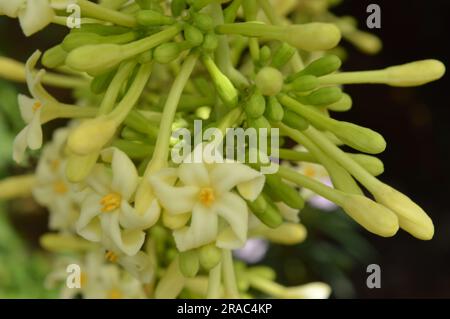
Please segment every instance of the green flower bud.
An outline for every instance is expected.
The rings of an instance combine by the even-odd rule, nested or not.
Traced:
[[[266,225],[271,228],[275,228],[280,226],[283,222],[281,214],[276,206],[271,200],[267,198],[260,194],[254,201],[247,201],[248,205],[254,214],[260,221]]]
[[[334,55],[327,55],[312,62],[302,70],[293,75],[289,76],[287,80],[291,81],[301,76],[308,75],[313,75],[318,77],[332,73],[336,71],[340,68],[342,63],[340,59]]]
[[[264,114],[265,108],[265,100],[264,98],[258,90],[256,90],[250,97],[244,107],[246,113],[248,117],[254,118],[258,118],[262,116]]]
[[[190,251],[180,252],[179,257],[179,264],[181,273],[186,277],[190,278],[195,277],[199,270],[199,265],[200,267],[198,254],[196,250],[188,250]]]
[[[60,66],[63,65],[67,56],[67,52],[63,49],[61,45],[57,45],[47,50],[46,50],[42,57],[41,61],[44,66],[48,68],[55,68]]]
[[[151,61],[152,61],[153,57],[153,50],[149,50],[142,53],[138,56],[138,62],[141,64],[145,64]]]
[[[377,176],[383,173],[384,171],[384,165],[382,161],[376,157],[364,154],[352,154],[350,153],[351,158],[354,160],[365,169],[373,176]]]
[[[308,95],[303,97],[304,103],[310,105],[320,106],[324,106],[329,105],[338,101],[342,98],[343,92],[339,87],[327,87],[323,88],[319,88]]]
[[[279,47],[275,52],[272,59],[272,65],[273,67],[278,69],[282,67],[288,62],[289,62],[293,55],[295,54],[296,50],[295,48],[286,43],[282,43]]]
[[[326,106],[328,110],[334,111],[337,112],[342,112],[350,110],[352,106],[352,100],[350,96],[348,94],[344,93],[343,93],[340,100],[334,103],[330,104]]]
[[[289,110],[284,110],[284,112],[283,123],[292,128],[296,129],[300,131],[306,130],[309,126],[309,122],[304,118],[293,112]]]
[[[271,56],[271,51],[269,47],[265,45],[260,50],[260,55],[259,62],[261,65],[265,65],[269,63]]]
[[[193,13],[193,19],[194,25],[204,32],[207,32],[212,30],[214,26],[214,22],[212,18],[208,15],[201,13]]]
[[[180,16],[183,11],[185,10],[186,6],[186,0],[172,0],[171,3],[171,9],[172,15],[176,17]]]
[[[267,99],[265,115],[269,121],[275,122],[279,122],[283,120],[284,114],[284,109],[276,98],[275,96],[269,96]]]
[[[376,154],[380,153],[384,151],[386,147],[386,142],[382,135],[370,129],[363,127],[357,125],[352,123],[340,121],[336,121],[331,129],[334,134],[339,137],[339,139],[347,145],[359,151],[371,154]]]
[[[204,56],[203,60],[204,64],[208,71],[215,85],[218,94],[221,99],[224,103],[226,105],[230,107],[235,107],[238,102],[238,92],[229,79],[221,72],[212,59],[208,56]]]
[[[180,52],[180,48],[178,44],[179,43],[172,42],[169,42],[162,44],[155,48],[153,54],[153,59],[157,62],[162,64],[166,64],[171,62],[177,58],[179,56]]]
[[[100,94],[106,91],[106,90],[110,84],[116,73],[117,69],[113,69],[113,70],[108,71],[93,78],[93,79],[90,85],[91,91],[96,94]]]
[[[425,211],[404,194],[385,184],[382,184],[375,189],[371,190],[377,202],[388,208],[397,215],[400,227],[415,237],[422,240],[431,240],[434,234],[434,226],[432,221]]]
[[[312,75],[305,75],[297,78],[291,83],[285,86],[289,89],[296,92],[302,92],[311,91],[317,88],[319,84],[317,77],[316,77]]]
[[[117,35],[111,35],[105,36],[99,35],[95,33],[80,32],[78,33],[71,33],[66,36],[62,42],[62,46],[65,51],[69,52],[74,49],[85,45],[89,45],[105,43],[120,44],[126,43],[135,40],[137,36],[135,32],[130,32]]]
[[[283,86],[283,76],[280,71],[274,68],[270,67],[263,67],[257,74],[255,78],[255,83],[263,95],[268,96],[272,96],[278,94],[281,90]]]
[[[66,64],[70,67],[78,71],[85,71],[92,75],[99,75],[111,69],[121,62],[123,58],[122,46],[115,44],[100,44],[98,45],[88,45],[77,48],[71,51],[66,58]]]
[[[188,24],[187,23],[184,27],[184,37],[186,41],[187,42],[193,47],[195,47],[201,45],[204,39],[203,34],[200,30],[193,26]]]
[[[285,183],[278,175],[272,174],[266,174],[266,181],[270,188],[272,192],[274,192],[276,197],[280,198],[283,202],[287,204],[289,207],[297,209],[302,209],[305,204],[304,199],[300,196],[299,191]]]
[[[408,63],[397,66],[389,67],[385,69],[386,75],[386,83],[392,86],[408,87],[411,86],[419,86],[436,80],[442,77],[445,72],[445,66],[441,61],[429,59],[430,60],[425,60]]]
[[[302,242],[306,239],[307,234],[307,230],[302,224],[288,223],[283,223],[278,227],[274,229],[267,229],[261,234],[272,242],[279,244],[286,245],[294,245],[298,244]]]
[[[159,12],[151,10],[140,10],[136,15],[136,17],[138,24],[145,26],[151,26],[170,25],[174,23],[175,23],[175,19],[169,16],[167,16]]]
[[[115,35],[124,33],[130,31],[130,29],[125,27],[113,25],[107,25],[95,23],[88,23],[86,24],[82,24],[80,28],[76,28],[71,30],[71,33],[81,33],[85,32],[90,33],[95,33],[102,36]]]
[[[342,207],[347,214],[367,230],[382,237],[391,237],[397,233],[399,226],[399,221],[396,215],[389,209],[361,195],[346,195],[342,205]]]
[[[206,52],[211,52],[215,51],[218,46],[218,42],[219,43],[217,35],[212,32],[205,34],[205,37],[202,47]]]
[[[263,116],[262,116],[258,118],[247,118],[248,126],[251,127],[258,129],[262,129],[264,128],[268,130],[268,132],[270,132],[271,126],[268,120]]]
[[[256,266],[252,267],[248,270],[252,273],[251,274],[257,277],[263,278],[267,280],[271,280],[272,281],[276,279],[276,272],[271,268],[267,266]]]
[[[199,260],[202,267],[207,271],[211,270],[213,268],[220,262],[222,258],[222,254],[220,249],[213,244],[209,244],[209,245],[202,246],[198,251],[199,255]]]

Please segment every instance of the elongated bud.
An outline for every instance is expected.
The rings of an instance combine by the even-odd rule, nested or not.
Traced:
[[[92,250],[96,247],[94,243],[88,241],[83,239],[78,236],[73,236],[68,234],[64,235],[60,234],[48,233],[41,236],[39,240],[42,247],[52,252],[62,253],[63,252],[80,252]]]
[[[63,49],[67,52],[69,52],[74,49],[85,45],[92,44],[98,44],[102,43],[102,36],[98,34],[94,33],[84,32],[77,32],[73,33],[69,33],[64,39],[61,45]]]
[[[283,222],[281,214],[275,204],[274,204],[267,198],[260,194],[253,202],[247,201],[250,208],[254,214],[260,221],[266,225],[271,228],[275,228],[280,226]]]
[[[169,42],[160,45],[154,49],[153,56],[154,60],[159,63],[164,64],[170,63],[178,57],[180,53],[180,48],[178,44],[174,42]]]
[[[204,39],[203,34],[200,30],[195,27],[191,25],[188,24],[184,26],[184,37],[186,41],[187,42],[193,47],[201,45]]]
[[[379,203],[387,207],[397,215],[399,221],[400,227],[415,237],[422,240],[431,240],[434,234],[434,226],[432,221],[429,216],[425,213],[423,209],[413,202],[410,198],[386,184],[383,184],[371,192]]]
[[[215,85],[217,92],[219,96],[225,104],[230,107],[235,107],[238,102],[238,92],[229,79],[221,72],[212,59],[208,56],[204,56],[203,60],[204,64],[208,71]]]
[[[41,61],[44,66],[48,68],[55,68],[64,64],[65,60],[67,56],[67,52],[63,49],[61,45],[57,45],[47,50],[46,50],[42,57]]]
[[[275,96],[271,96],[267,98],[267,99],[265,115],[268,120],[274,122],[279,122],[283,120],[284,114],[284,110],[280,103],[278,101]]]
[[[259,64],[263,65],[267,65],[269,63],[271,56],[271,49],[266,45],[260,49],[260,51]]]
[[[292,128],[296,129],[300,131],[306,130],[309,126],[309,122],[304,118],[293,112],[289,110],[284,110],[284,116],[282,122],[288,126]]]
[[[70,67],[78,71],[85,71],[92,75],[98,75],[103,73],[114,67],[122,61],[123,57],[122,46],[115,44],[100,44],[98,45],[88,45],[77,48],[71,51],[66,58],[66,64]]]
[[[274,68],[270,67],[263,67],[257,74],[255,78],[255,83],[263,95],[268,96],[273,96],[279,93],[283,86],[283,76],[280,71]]]
[[[145,26],[152,26],[169,25],[174,23],[175,21],[176,20],[169,16],[167,16],[159,12],[152,10],[140,10],[136,15],[136,17],[138,24]]]
[[[341,66],[342,62],[337,56],[333,55],[327,55],[312,62],[302,70],[288,77],[286,80],[291,81],[301,76],[308,75],[313,75],[317,77],[332,73],[338,70]]]
[[[117,127],[115,121],[103,117],[99,117],[94,119],[90,119],[83,122],[70,133],[68,139],[68,148],[74,153],[78,155],[88,155],[92,153],[100,151],[108,142],[113,136]]]
[[[266,175],[266,181],[270,188],[271,193],[274,193],[276,197],[280,199],[290,207],[296,209],[302,209],[305,203],[303,198],[300,195],[298,191],[284,182],[278,175],[271,174]]]
[[[344,93],[343,93],[340,100],[334,103],[330,104],[329,104],[326,106],[328,110],[334,111],[337,112],[344,112],[350,110],[352,106],[352,100],[350,96],[348,94]]]
[[[347,145],[362,152],[373,154],[378,154],[384,151],[386,147],[386,142],[382,135],[370,129],[356,125],[352,123],[346,122],[336,122],[332,129],[333,133],[339,137],[339,139]]]
[[[312,75],[305,75],[295,79],[292,83],[288,84],[287,87],[293,91],[298,92],[302,92],[311,91],[315,89],[316,89],[319,84],[317,77],[316,77]]]
[[[33,175],[24,175],[22,176],[16,176],[10,177],[0,180],[0,200],[16,198],[25,197],[31,195],[32,188],[36,185],[36,177]]]
[[[282,67],[288,62],[289,62],[292,57],[295,53],[296,49],[290,45],[286,43],[282,43],[280,47],[276,50],[272,58],[272,65],[273,67],[278,69]]]
[[[303,98],[305,104],[319,106],[324,106],[332,104],[337,102],[341,99],[343,95],[342,90],[338,87],[326,87],[322,88],[319,88]]]
[[[298,244],[302,242],[306,239],[307,234],[307,230],[304,226],[300,224],[290,223],[284,223],[278,227],[274,229],[265,229],[262,233],[266,238],[275,243],[286,245],[293,245]]]
[[[382,161],[376,157],[364,154],[349,154],[352,158],[354,160],[370,173],[371,175],[376,176],[381,175],[384,171],[384,165]]]
[[[267,39],[283,41],[299,49],[303,49],[307,51],[319,51],[331,49],[337,45],[341,38],[340,30],[335,25],[327,23],[311,23],[299,25],[279,26],[270,25],[254,22],[248,22],[246,23],[237,23],[220,25],[216,27],[216,32],[223,34],[239,34],[250,37],[258,37]]]
[[[190,278],[195,277],[199,270],[199,259],[198,254],[196,250],[189,250],[191,251],[180,252],[179,257],[179,264],[181,272],[184,276]]]
[[[430,60],[425,60],[413,62],[397,66],[389,67],[385,69],[386,75],[387,84],[394,86],[408,87],[409,86],[417,86],[425,84],[436,80],[440,78],[444,75],[445,71],[445,65],[441,62],[437,60],[429,59]]]
[[[211,270],[213,268],[220,262],[222,258],[222,254],[220,249],[213,244],[209,244],[209,245],[202,246],[198,251],[199,255],[199,260],[202,267],[207,271]]]
[[[258,90],[254,90],[256,91],[252,94],[247,102],[244,106],[245,111],[248,117],[253,118],[257,118],[261,117],[264,113],[266,105],[265,104],[265,100],[264,98]]]
[[[117,69],[115,69],[106,72],[93,78],[91,82],[90,87],[93,93],[98,94],[105,92],[108,87],[110,84],[116,73]]]
[[[71,154],[68,158],[65,173],[68,180],[73,183],[78,183],[84,181],[90,174],[97,161],[99,155],[98,151],[94,153],[80,156],[80,155]]]
[[[359,195],[348,195],[347,194],[342,207],[347,214],[367,230],[382,237],[390,237],[396,234],[399,228],[399,221],[395,213],[386,207],[371,200],[366,197]]]

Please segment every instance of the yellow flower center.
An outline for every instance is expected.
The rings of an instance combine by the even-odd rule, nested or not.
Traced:
[[[60,163],[60,161],[56,159],[54,161],[53,159],[50,163],[50,167],[52,171],[57,171],[59,167]]]
[[[63,180],[58,180],[53,183],[53,189],[55,193],[60,194],[65,194],[68,190],[67,186],[66,185]]]
[[[109,212],[114,210],[120,207],[121,201],[122,198],[120,194],[113,192],[104,196],[100,201],[100,203],[103,207],[101,208],[102,212]]]
[[[312,167],[306,167],[304,171],[304,175],[305,175],[309,177],[314,177],[316,174],[316,170]]]
[[[37,101],[33,104],[32,108],[33,112],[34,112],[41,108],[42,107],[42,103],[38,101]]]
[[[121,299],[123,297],[122,293],[119,289],[115,288],[114,288],[110,290],[108,294],[109,299]]]
[[[215,195],[213,189],[209,187],[204,187],[206,188],[202,188],[199,193],[199,199],[202,204],[208,207],[212,205],[214,203],[215,199]]]
[[[115,253],[111,251],[107,251],[105,255],[105,259],[112,263],[115,263],[116,262],[118,258],[117,254],[115,254]]]

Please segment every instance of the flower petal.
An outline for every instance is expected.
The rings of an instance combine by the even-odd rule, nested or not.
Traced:
[[[96,242],[100,241],[101,239],[102,232],[99,220],[97,217],[101,214],[101,207],[100,203],[101,197],[95,194],[89,194],[85,199],[81,207],[80,217],[76,223],[76,230],[79,235],[88,240]]]
[[[113,174],[111,189],[121,194],[125,200],[129,200],[133,194],[137,186],[138,182],[138,174],[135,166],[125,153],[116,148],[108,148],[102,152],[102,159],[110,158]]]
[[[179,166],[178,171],[178,175],[181,181],[184,185],[189,186],[205,187],[209,185],[209,175],[207,169],[203,163],[184,163]]]
[[[179,230],[175,230],[173,233],[176,245],[179,251],[184,251],[202,246],[209,243],[214,242],[217,236],[218,228],[218,218],[214,211],[200,204],[196,204],[193,209],[191,223],[189,227],[184,227]]]
[[[18,163],[22,162],[25,154],[25,151],[27,147],[27,138],[29,127],[28,125],[21,130],[15,138],[13,144],[13,157],[14,161]]]
[[[173,176],[176,176],[176,169],[172,169],[164,169],[152,176],[151,176],[149,180],[155,195],[158,199],[161,205],[166,209],[168,213],[175,214],[180,214],[190,212],[194,206],[198,198],[199,188],[192,186],[176,187],[172,186]]]
[[[2,15],[3,14],[12,18],[16,18],[20,10],[23,6],[25,4],[26,0],[3,0],[1,1],[0,2],[0,15]]]
[[[100,215],[101,222],[102,228],[105,234],[111,238],[114,243],[121,251],[127,255],[132,256],[136,254],[139,251],[143,244],[145,239],[145,232],[138,230],[122,230],[119,223],[119,210],[110,212]]]
[[[216,210],[218,215],[225,219],[231,228],[234,234],[240,243],[238,247],[242,246],[245,242],[247,238],[248,222],[248,209],[246,204],[244,200],[236,194],[232,193],[225,193],[215,205]],[[227,245],[227,242],[233,238],[228,234],[224,233],[223,237],[219,236],[217,243],[218,247],[223,247],[220,245]]]
[[[18,97],[19,110],[23,119],[27,124],[31,122],[34,114],[33,109],[34,104],[39,101],[22,94],[19,94]]]
[[[256,198],[262,190],[266,178],[259,172],[243,164],[235,162],[227,162],[225,163],[221,163],[215,164],[210,173],[210,178],[213,184],[214,189],[220,194],[220,193],[228,191],[237,186],[239,192],[245,199],[252,200],[256,199]]]
[[[39,149],[42,145],[42,141],[43,137],[41,124],[40,121],[40,117],[41,111],[39,108],[35,113],[29,125],[29,128],[27,134],[27,142],[30,149],[34,150]]]
[[[123,228],[130,229],[139,229],[141,230],[146,229],[154,225],[157,221],[160,215],[160,207],[157,200],[155,198],[151,204],[148,210],[142,215],[137,212],[128,202],[123,200],[121,206],[121,212],[119,218],[120,224]]]
[[[140,251],[134,256],[124,256],[126,255],[120,257],[118,263],[124,267],[129,273],[143,283],[149,283],[152,279],[154,275],[154,268],[151,262],[151,258],[145,252]]]
[[[276,205],[279,209],[281,214],[285,220],[296,223],[298,223],[300,220],[298,215],[300,210],[292,208],[284,203],[285,202],[277,202]]]
[[[39,31],[51,23],[54,16],[54,12],[49,3],[48,0],[33,0],[31,1],[27,1],[26,8],[19,11],[18,15],[20,24],[23,31],[26,36],[29,36]]]

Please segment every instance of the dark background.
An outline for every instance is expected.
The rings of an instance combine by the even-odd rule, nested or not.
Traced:
[[[368,298],[393,297],[450,297],[450,210],[449,205],[450,173],[449,90],[449,76],[445,75],[443,79],[418,88],[396,88],[380,85],[358,85],[346,87],[346,91],[352,96],[354,103],[353,109],[345,114],[335,114],[336,118],[360,124],[380,132],[388,142],[388,147],[380,157],[385,165],[385,173],[381,176],[382,180],[404,192],[424,208],[435,222],[435,236],[432,241],[422,242],[401,231],[394,238],[384,239],[365,232],[360,232],[375,248],[378,253],[370,262],[381,265],[381,289],[370,289],[366,287],[366,265],[362,264],[353,268],[351,275],[356,297]],[[338,15],[351,15],[358,19],[361,29],[375,33],[382,39],[384,48],[381,53],[371,56],[360,53],[350,45],[344,43],[348,53],[348,59],[344,65],[345,70],[358,70],[375,69],[422,59],[433,58],[442,60],[448,67],[450,22],[450,0],[388,0],[380,1],[346,0],[333,11]],[[2,53],[24,61],[37,48],[43,50],[59,42],[64,34],[64,28],[50,27],[27,40],[13,19],[0,19],[0,49]],[[381,6],[381,29],[369,30],[365,28],[366,8],[369,3],[376,3]],[[62,92],[55,92],[61,97]]]
[[[449,77],[448,72],[441,80],[416,88],[395,88],[386,86],[362,85],[349,86],[345,89],[353,97],[354,107],[350,112],[336,116],[342,119],[375,129],[384,136],[388,144],[386,151],[380,157],[385,165],[385,171],[381,179],[405,193],[421,205],[434,221],[435,227],[435,236],[432,241],[422,242],[401,231],[393,238],[386,239],[365,234],[379,253],[379,259],[374,261],[381,266],[381,289],[367,289],[365,283],[367,275],[364,268],[356,269],[353,274],[353,281],[359,297],[369,298],[386,297],[450,297],[450,177],[450,126]],[[378,55],[372,56],[363,55],[349,45],[345,45],[349,54],[348,63],[343,65],[346,70],[360,70],[378,68],[422,59],[433,58],[441,60],[448,68],[450,23],[450,1],[444,0],[395,0],[373,1],[347,0],[334,11],[339,15],[351,15],[359,19],[360,29],[376,33],[383,40],[383,50]],[[377,3],[381,8],[381,29],[371,30],[365,28],[366,8],[369,3]]]

